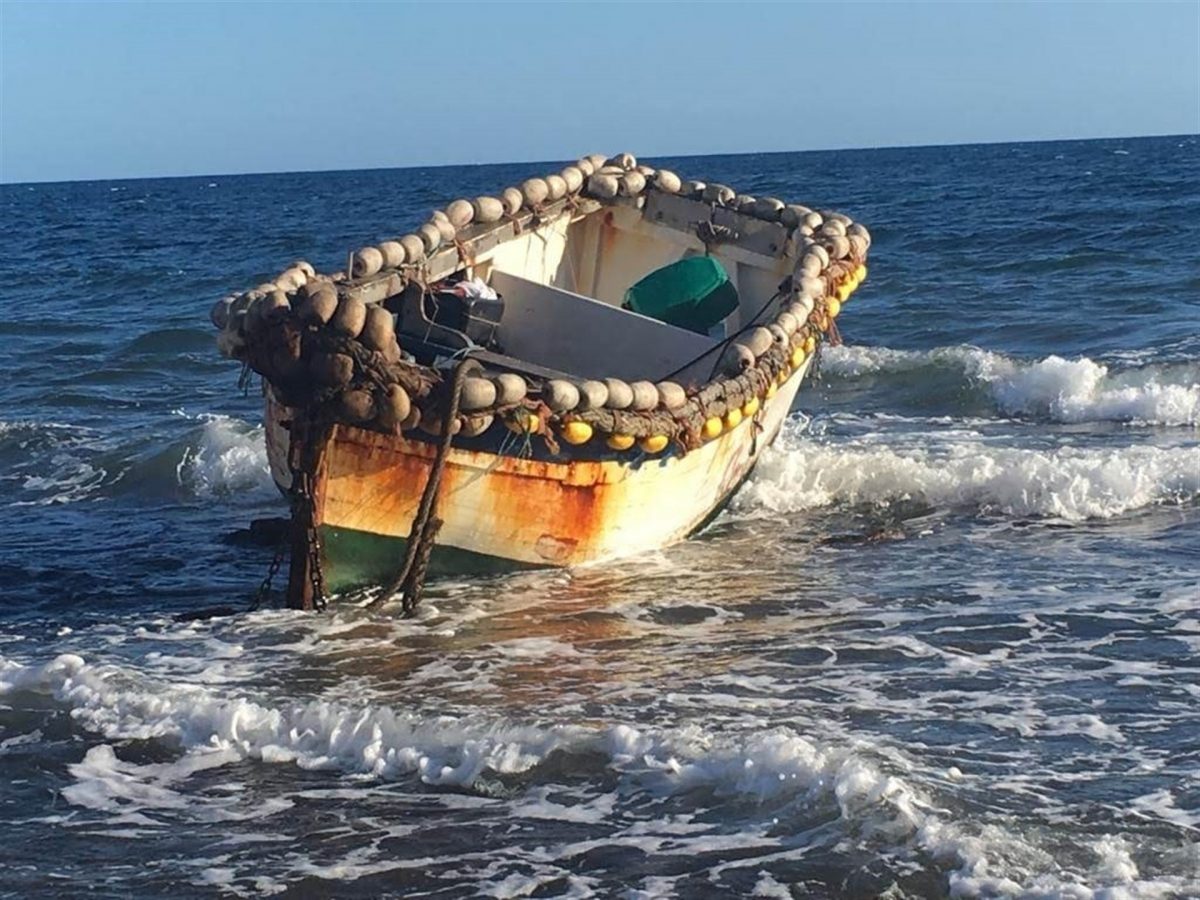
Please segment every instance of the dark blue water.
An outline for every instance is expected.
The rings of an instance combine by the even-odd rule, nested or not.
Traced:
[[[272,552],[231,538],[253,518],[284,513],[266,472],[257,394],[237,391],[238,370],[217,356],[206,312],[217,295],[265,280],[297,257],[338,269],[347,249],[403,232],[449,198],[489,191],[552,167],[535,165],[3,186],[0,243],[0,891],[8,895],[563,896],[892,896],[1184,897],[1200,895],[1200,153],[1196,137],[650,160],[685,174],[848,213],[873,228],[870,278],[839,318],[848,346],[829,352],[784,435],[731,508],[704,536],[668,551],[600,568],[435,583],[416,623],[346,605],[319,617],[272,610],[184,623],[173,616],[208,606],[246,607]]]

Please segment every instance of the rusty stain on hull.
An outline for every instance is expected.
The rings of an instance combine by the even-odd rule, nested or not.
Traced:
[[[603,489],[617,464],[583,460],[560,464],[461,450],[452,452],[443,476],[440,505],[445,537],[464,531],[485,532],[499,545],[531,547],[523,561],[567,565],[593,544],[605,524],[608,493]],[[430,468],[434,448],[428,443],[340,426],[334,434],[323,491],[322,521],[385,536],[407,537]],[[470,521],[457,521],[469,513]]]
[[[524,564],[569,566],[655,549],[684,538],[709,517],[743,479],[778,432],[807,370],[800,370],[762,408],[758,416],[684,456],[638,457],[549,461],[455,447],[450,451],[442,482],[438,514],[445,520],[437,544]],[[407,538],[435,452],[433,444],[338,424],[332,436],[318,480],[317,521],[323,525],[402,539]],[[277,445],[287,436],[280,424],[289,413],[268,396],[268,441]],[[287,449],[275,445],[269,454],[274,471]],[[277,482],[285,482],[286,472],[275,472]]]

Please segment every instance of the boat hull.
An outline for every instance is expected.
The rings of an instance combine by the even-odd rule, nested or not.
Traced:
[[[452,447],[443,473],[437,513],[443,521],[431,564],[434,571],[488,571],[516,567],[575,566],[662,548],[691,535],[721,509],[777,435],[807,372],[807,362],[751,418],[686,454],[671,452],[649,457],[633,451],[587,459],[588,446],[565,448],[562,461]],[[334,592],[387,580],[401,565],[406,540],[436,451],[432,442],[336,424],[316,476],[315,522],[322,536],[326,588]],[[287,466],[289,409],[277,403],[268,390],[266,416],[268,450],[273,474],[282,489],[291,482]]]

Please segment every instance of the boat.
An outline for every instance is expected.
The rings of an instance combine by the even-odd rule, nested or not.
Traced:
[[[372,584],[400,591],[411,612],[428,568],[462,571],[577,566],[662,548],[695,534],[723,508],[776,437],[824,342],[836,339],[840,308],[864,279],[871,234],[845,214],[740,194],[727,185],[688,180],[625,154],[594,155],[491,196],[453,200],[412,233],[349,253],[344,270],[323,274],[299,260],[271,281],[218,300],[211,313],[222,352],[262,378],[267,449],[273,479],[292,502],[288,603],[304,608],[323,605],[325,597]]]

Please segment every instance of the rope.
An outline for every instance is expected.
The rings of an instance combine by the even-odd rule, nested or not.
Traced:
[[[405,618],[413,616],[421,598],[430,557],[436,536],[444,521],[435,515],[442,477],[452,442],[454,424],[457,419],[462,388],[468,376],[482,370],[478,361],[468,358],[457,363],[451,380],[442,419],[442,433],[411,528],[401,569],[380,595],[368,606],[374,606],[398,592],[402,594],[402,607]]]
[[[503,215],[503,219],[511,224],[513,229],[513,236],[519,236],[522,232],[522,228],[519,216],[519,214],[511,214],[506,211]]]
[[[773,303],[787,295],[791,285],[790,276],[780,287],[757,311],[748,322],[736,331],[666,375],[660,380],[665,381],[673,380],[679,374],[712,354],[721,352],[738,337],[755,327],[757,322]],[[712,381],[712,376],[720,362],[719,357],[708,380]]]

